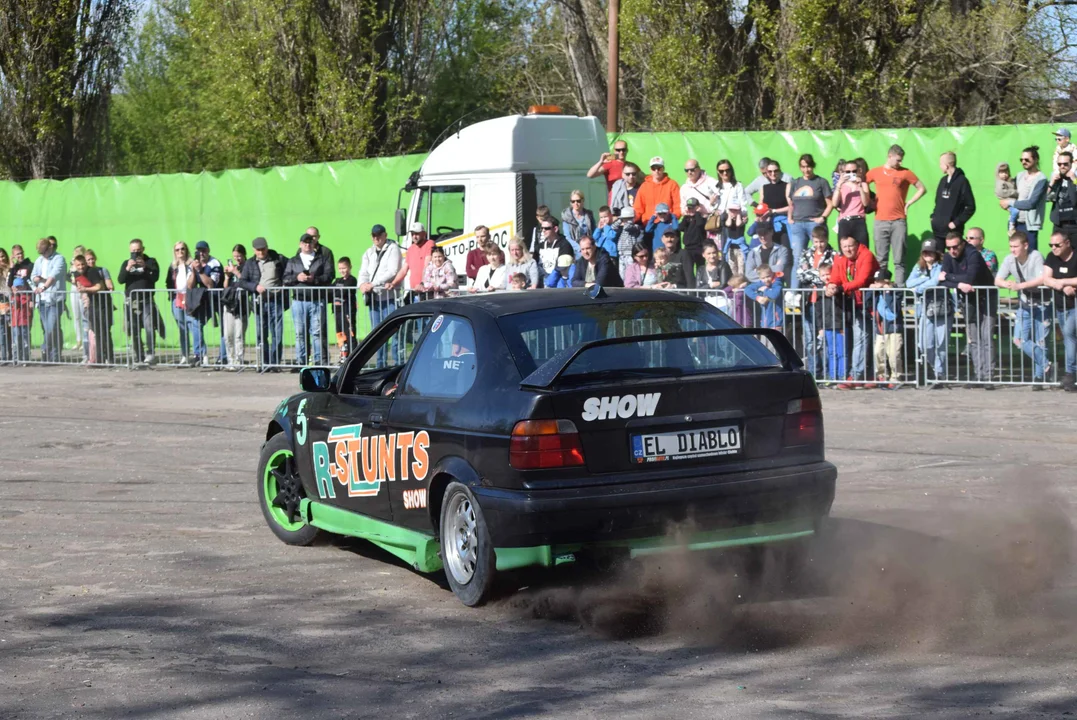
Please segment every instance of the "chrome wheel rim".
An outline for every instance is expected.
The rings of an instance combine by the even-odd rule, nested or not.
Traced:
[[[454,579],[461,585],[468,583],[474,576],[477,560],[477,539],[475,510],[469,498],[462,494],[456,494],[451,501],[447,517],[447,526],[443,532],[443,546],[447,565]]]

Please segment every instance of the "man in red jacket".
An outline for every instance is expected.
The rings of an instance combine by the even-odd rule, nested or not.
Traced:
[[[843,237],[840,241],[841,256],[835,258],[830,275],[830,283],[826,288],[825,293],[829,298],[840,292],[852,297],[854,301],[854,308],[852,316],[852,333],[846,332],[847,358],[851,335],[851,372],[848,381],[861,381],[867,378],[866,368],[868,339],[867,334],[869,330],[863,303],[862,289],[868,287],[880,266],[873,253],[852,237]],[[850,389],[850,385],[845,384],[837,386],[842,389]]]

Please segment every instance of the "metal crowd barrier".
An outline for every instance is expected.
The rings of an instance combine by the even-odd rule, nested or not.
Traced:
[[[821,385],[890,387],[917,386],[1057,385],[1064,370],[1064,347],[1051,290],[1044,287],[1018,292],[993,287],[975,288],[969,293],[936,287],[863,289],[860,304],[853,297],[827,298],[821,288],[784,289],[773,299],[742,289],[686,289],[674,291],[703,299],[745,326],[774,327],[785,334],[802,355],[805,365]],[[311,365],[330,367],[342,362],[373,326],[406,301],[402,293],[374,291],[369,302],[354,289],[339,287],[299,288],[272,288],[261,294],[220,289],[202,291],[196,308],[188,307],[191,296],[166,289],[80,293],[71,289],[55,303],[41,303],[31,292],[13,291],[8,314],[0,314],[0,364],[83,364],[96,367],[201,367],[277,371]],[[525,340],[536,357],[547,357],[581,340],[570,328],[535,330]],[[406,357],[415,334],[411,329],[394,339],[401,357]],[[619,332],[649,332],[649,320],[626,320]]]

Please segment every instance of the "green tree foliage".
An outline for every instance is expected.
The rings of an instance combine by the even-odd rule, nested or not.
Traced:
[[[106,161],[109,97],[121,67],[119,50],[133,14],[129,0],[0,0],[0,171],[17,180],[100,171]]]

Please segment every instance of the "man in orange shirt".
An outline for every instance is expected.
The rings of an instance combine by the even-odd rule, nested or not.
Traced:
[[[890,146],[886,163],[869,171],[865,179],[868,184],[874,183],[876,196],[876,214],[874,226],[877,259],[880,266],[886,268],[891,244],[894,250],[894,282],[899,288],[904,286],[906,276],[904,255],[907,232],[907,210],[925,194],[926,187],[913,172],[901,166],[905,151],[897,144]],[[911,199],[906,200],[910,184],[917,190]]]
[[[680,186],[666,174],[663,159],[657,155],[650,160],[651,175],[642,183],[637,192],[633,206],[637,222],[646,223],[656,212],[658,204],[663,203],[669,206],[672,214],[679,219],[681,215]]]

